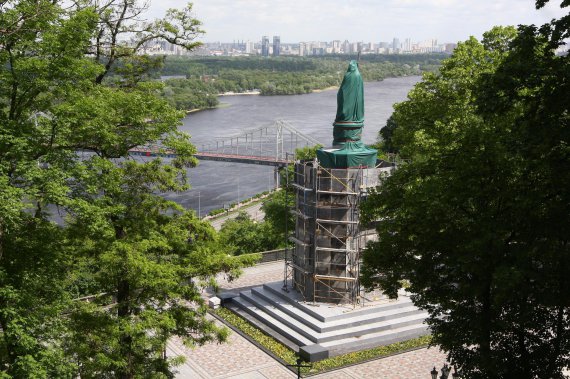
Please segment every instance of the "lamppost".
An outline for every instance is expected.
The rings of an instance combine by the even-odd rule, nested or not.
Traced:
[[[198,199],[198,218],[201,219],[201,191],[197,191]],[[195,193],[194,194],[195,196]]]
[[[300,379],[301,377],[301,368],[305,367],[309,368],[313,366],[311,365],[303,365],[302,362],[303,362],[301,358],[297,358],[296,364],[294,365],[285,365],[288,367],[296,367],[297,369],[297,379]]]
[[[238,174],[237,183],[237,204],[239,207],[240,199],[240,177]]]
[[[448,379],[451,371],[450,367],[446,362],[441,369],[441,375],[438,379]],[[431,377],[433,379],[437,379],[438,372],[434,366],[432,370],[430,371]],[[460,379],[460,373],[458,372],[456,367],[454,367],[454,371],[452,375],[452,379]]]

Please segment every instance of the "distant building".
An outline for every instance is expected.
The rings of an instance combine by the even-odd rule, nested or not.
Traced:
[[[331,52],[334,54],[339,54],[341,51],[341,44],[340,40],[335,40],[333,41],[332,42],[332,48]]]
[[[350,44],[348,40],[345,40],[342,45],[342,50],[344,54],[348,54],[350,51]]]
[[[280,36],[273,36],[273,56],[279,56],[281,52],[280,41]]]
[[[403,50],[408,52],[412,50],[412,43],[410,38],[406,38],[404,43]]]
[[[307,54],[307,44],[303,42],[300,42],[299,45],[299,56],[306,56]]]
[[[401,47],[400,42],[398,38],[393,38],[392,48],[395,49],[393,50],[400,49]]]
[[[253,42],[247,41],[245,47],[245,52],[248,54],[253,54],[255,51],[255,47]]]
[[[314,47],[312,50],[312,55],[315,56],[320,56],[324,55],[326,49],[318,47]]]
[[[262,56],[267,57],[269,56],[269,39],[267,36],[263,36],[262,38],[261,53]]]

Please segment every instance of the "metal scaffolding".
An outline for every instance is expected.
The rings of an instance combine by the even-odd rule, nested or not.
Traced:
[[[359,279],[361,259],[360,253],[368,241],[376,236],[374,229],[363,227],[359,221],[359,205],[369,188],[378,186],[380,173],[390,169],[377,167],[373,168],[328,169],[320,166],[316,161],[300,162],[295,164],[293,189],[295,193],[295,205],[292,211],[296,221],[294,236],[289,237],[294,246],[286,260],[284,278],[284,288],[292,287],[298,290],[306,301],[342,304],[349,303],[355,305],[360,301],[361,291]]]

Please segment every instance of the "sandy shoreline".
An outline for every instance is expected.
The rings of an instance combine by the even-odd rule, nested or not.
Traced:
[[[219,97],[224,96],[231,96],[256,95],[260,95],[260,91],[251,91],[247,92],[227,92],[220,94],[216,95]]]

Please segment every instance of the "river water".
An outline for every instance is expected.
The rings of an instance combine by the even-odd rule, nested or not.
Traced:
[[[301,132],[318,140],[325,146],[330,146],[332,139],[332,125],[336,112],[336,89],[302,95],[280,96],[224,96],[220,98],[220,103],[225,103],[225,107],[193,113],[184,118],[180,129],[191,134],[193,143],[197,146],[214,141],[214,137],[224,137],[239,134],[243,130],[272,125],[278,119],[286,120]],[[192,190],[182,193],[164,195],[169,199],[173,200],[189,209],[200,210],[202,216],[212,210],[273,188],[274,167],[224,162],[201,161],[199,166],[188,171]],[[374,143],[379,131],[393,111],[393,104],[405,100],[408,92],[421,77],[388,78],[381,82],[365,83],[365,123],[362,138],[366,144]]]

